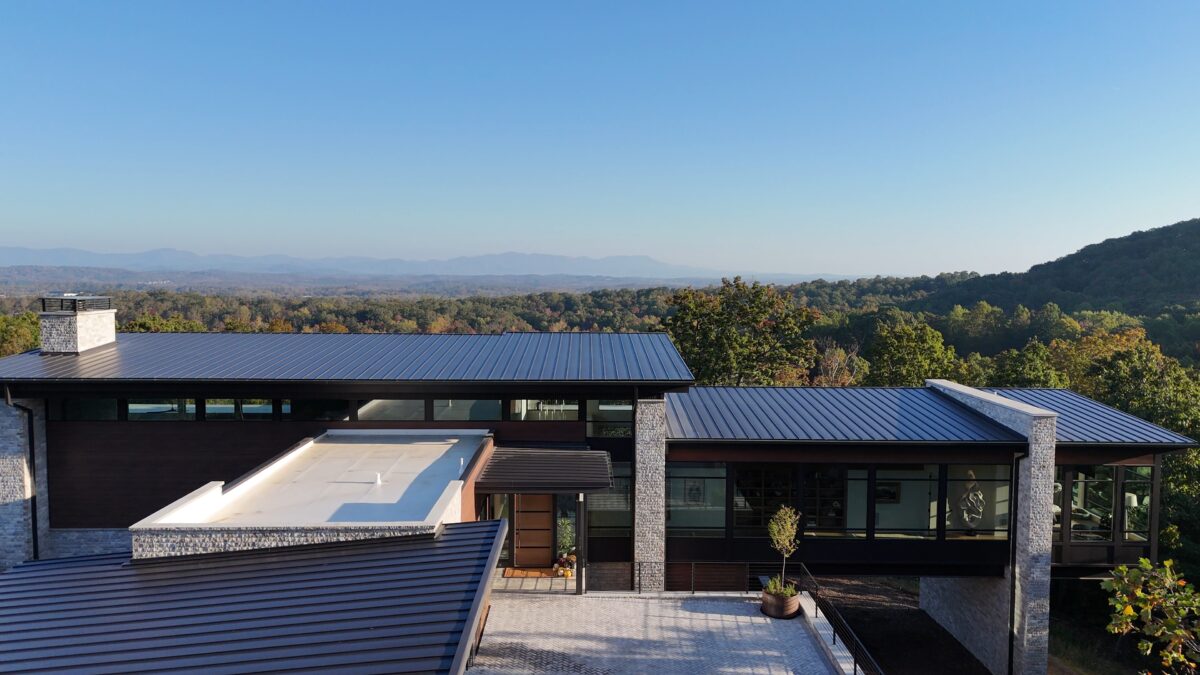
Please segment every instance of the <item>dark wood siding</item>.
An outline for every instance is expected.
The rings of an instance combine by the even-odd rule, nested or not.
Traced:
[[[47,422],[50,525],[57,528],[111,528],[131,525],[209,481],[232,481],[306,437],[316,436],[330,428],[396,428],[415,429],[478,428],[494,430],[497,443],[562,442],[584,443],[584,422],[255,422]]]

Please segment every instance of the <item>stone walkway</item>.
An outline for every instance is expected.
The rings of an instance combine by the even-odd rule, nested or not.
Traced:
[[[822,675],[834,673],[801,619],[782,621],[768,619],[760,613],[757,598],[686,596],[636,596],[596,593],[583,596],[493,593],[486,631],[471,675],[546,673],[576,673],[584,675],[604,675],[626,673],[681,674],[712,673],[756,673]]]

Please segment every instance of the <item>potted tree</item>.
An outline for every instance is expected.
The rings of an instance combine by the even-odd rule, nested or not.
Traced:
[[[768,531],[773,549],[782,555],[783,563],[780,575],[770,578],[762,593],[761,612],[773,618],[788,619],[797,615],[800,610],[800,598],[795,585],[786,581],[786,561],[798,548],[797,536],[799,519],[799,514],[789,506],[782,506],[772,517],[768,524]]]

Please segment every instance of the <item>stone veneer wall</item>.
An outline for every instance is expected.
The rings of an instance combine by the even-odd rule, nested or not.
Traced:
[[[51,354],[76,353],[114,342],[116,338],[115,319],[116,310],[95,310],[80,312],[45,312],[40,314],[40,343],[42,352]]]
[[[26,414],[21,410],[0,402],[0,571],[34,557],[31,530],[30,496],[32,491],[32,483],[28,468],[28,424]]]
[[[1044,675],[1048,667],[1049,606],[1052,539],[1056,414],[954,383],[934,380],[926,383],[956,401],[1023,435],[1028,441],[1028,456],[1020,461],[1017,479],[1016,520],[1011,545],[1015,547],[1015,567],[1009,568],[1003,579],[922,577],[920,583],[920,607],[970,650],[996,675],[1008,672],[1008,645],[1013,573],[1016,577],[1015,637],[1012,672],[1024,675]]]
[[[401,536],[436,533],[437,525],[414,525],[410,526],[321,526],[299,527],[174,527],[138,528],[133,531],[132,542],[133,558],[153,558],[223,552]]]
[[[665,590],[665,500],[666,422],[665,399],[641,399],[637,401],[635,427],[635,488],[633,556],[640,569],[634,571],[635,577],[640,575],[641,590],[652,592]]]

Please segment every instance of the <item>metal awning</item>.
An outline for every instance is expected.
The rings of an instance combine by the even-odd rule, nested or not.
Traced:
[[[610,458],[607,452],[596,450],[544,448],[519,448],[497,447],[475,483],[477,493],[499,494],[504,493],[527,494],[566,493],[588,493],[604,491],[613,486]]]

